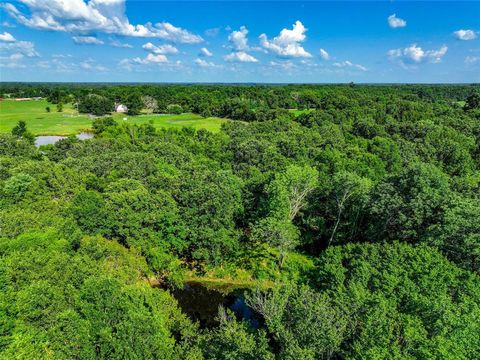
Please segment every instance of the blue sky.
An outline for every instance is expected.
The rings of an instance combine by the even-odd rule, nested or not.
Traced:
[[[195,1],[83,0],[22,0],[0,2],[0,80],[6,81],[209,82],[306,82],[310,83],[349,82],[441,82],[480,82],[480,2],[388,1],[354,2],[292,1]]]

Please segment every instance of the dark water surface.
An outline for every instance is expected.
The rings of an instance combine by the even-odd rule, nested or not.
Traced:
[[[200,322],[201,327],[213,327],[219,324],[217,320],[219,306],[232,310],[236,316],[238,320],[244,320],[249,322],[252,327],[257,328],[261,325],[261,317],[250,309],[245,302],[244,293],[248,289],[237,289],[228,293],[224,293],[218,290],[208,288],[203,284],[194,282],[190,282],[185,285],[183,289],[179,289],[172,291],[173,296],[176,298],[183,312],[187,314],[192,320]]]

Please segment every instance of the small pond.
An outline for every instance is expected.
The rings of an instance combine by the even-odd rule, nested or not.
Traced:
[[[39,136],[35,137],[35,146],[38,147],[45,145],[55,144],[57,142],[68,137],[64,136],[56,136],[50,135],[52,136]],[[93,133],[86,132],[82,132],[76,135],[76,137],[80,140],[85,140],[90,139],[94,137]]]
[[[190,282],[185,285],[183,289],[179,289],[172,291],[173,296],[176,298],[182,311],[186,314],[193,320],[199,321],[201,327],[210,327],[217,326],[218,322],[216,319],[218,315],[219,306],[232,310],[238,319],[248,321],[252,327],[257,328],[262,325],[262,320],[260,316],[251,310],[245,303],[244,292],[247,289],[238,289],[228,293],[224,293],[214,289],[208,288],[203,284],[195,282]]]

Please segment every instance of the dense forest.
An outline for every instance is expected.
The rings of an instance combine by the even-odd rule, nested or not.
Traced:
[[[83,141],[71,137],[37,149],[24,123],[0,137],[0,359],[476,359],[480,358],[480,90],[479,85],[188,85],[26,84],[2,83],[0,89],[4,97],[46,97],[52,104],[74,103],[80,111],[99,115],[93,121],[94,139]],[[256,325],[227,308],[219,307],[215,325],[206,326],[181,308],[173,293],[192,279],[241,285],[247,307],[261,319]],[[148,123],[140,126],[117,122],[108,116],[116,103],[126,104],[133,115],[146,108],[159,113],[188,112],[231,119],[217,133],[189,128],[158,130]]]

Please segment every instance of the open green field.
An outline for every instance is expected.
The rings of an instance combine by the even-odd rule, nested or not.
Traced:
[[[205,129],[214,132],[218,132],[222,124],[229,120],[215,117],[204,118],[201,116],[196,114],[188,113],[178,115],[166,114],[150,114],[134,116],[130,116],[123,114],[114,113],[112,117],[120,123],[124,121],[127,123],[140,125],[152,121],[155,128],[173,128],[192,127],[196,129]]]
[[[0,102],[0,133],[9,133],[14,126],[21,120],[25,121],[29,130],[35,135],[60,135],[64,136],[76,134],[83,131],[91,129],[92,120],[88,115],[82,114],[77,114],[76,110],[72,108],[71,104],[64,105],[63,112],[56,112],[56,105],[50,104],[45,100],[33,101],[14,101],[6,100]],[[219,131],[222,123],[228,120],[217,118],[204,118],[199,115],[193,114],[170,115],[162,114],[153,114],[134,116],[114,113],[112,117],[120,122],[125,122],[133,124],[140,124],[152,121],[155,128],[171,128],[192,127],[196,129],[206,129],[213,132]],[[45,109],[48,105],[51,109],[50,114]]]

